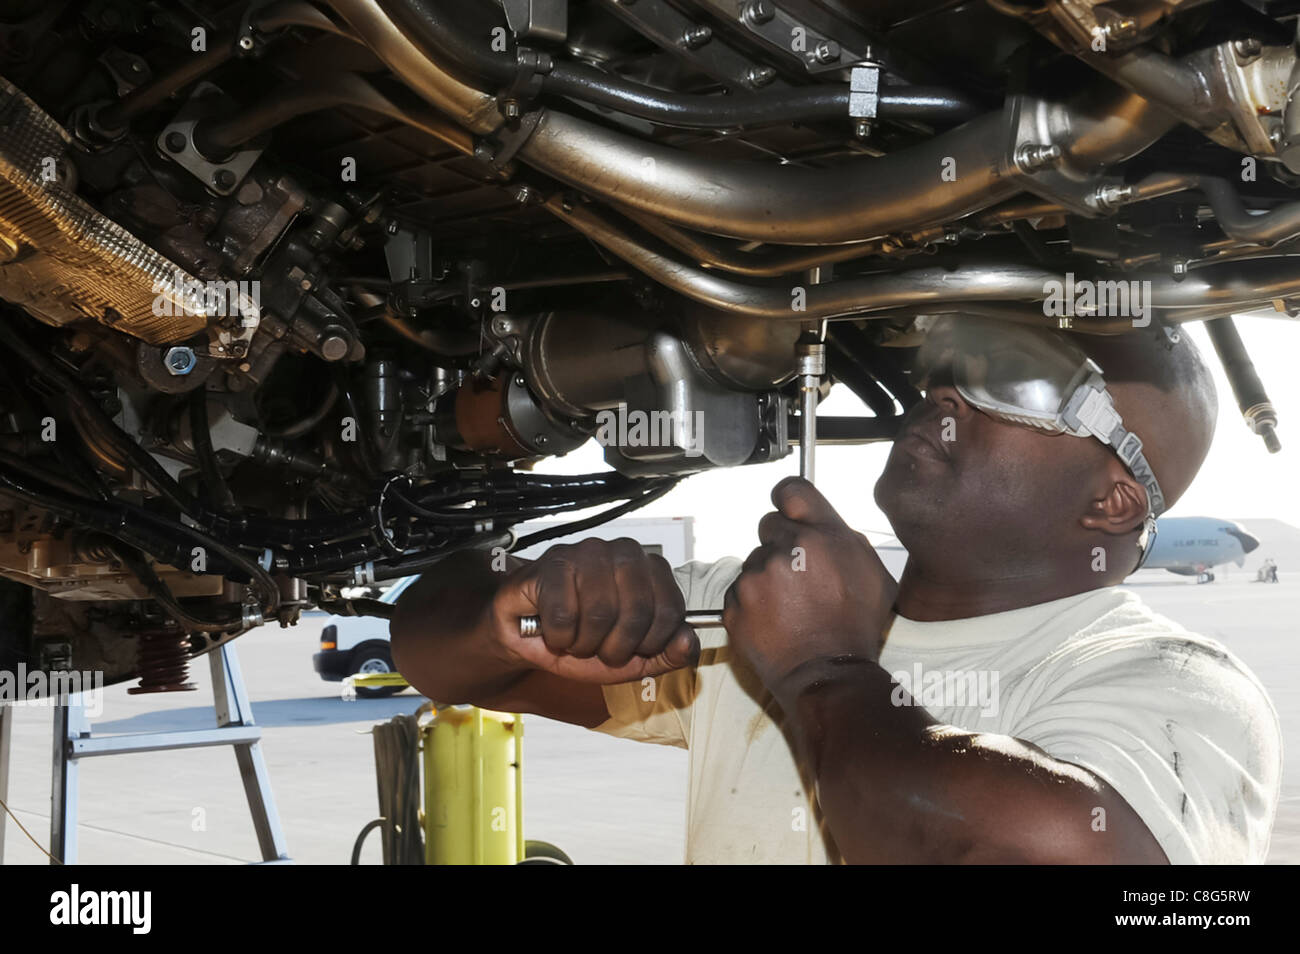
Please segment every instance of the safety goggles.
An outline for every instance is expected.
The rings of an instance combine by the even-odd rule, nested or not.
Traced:
[[[1159,483],[1142,451],[1143,441],[1125,427],[1106,385],[1101,368],[1068,339],[1048,329],[964,316],[936,318],[916,358],[924,386],[938,372],[947,370],[956,389],[967,403],[999,419],[1053,433],[1095,438],[1111,449],[1146,490],[1149,507],[1139,545],[1142,551],[1139,567],[1146,561],[1156,538],[1156,519],[1166,509]]]

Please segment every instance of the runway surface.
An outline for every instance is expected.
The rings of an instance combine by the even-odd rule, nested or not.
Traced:
[[[263,746],[290,853],[297,863],[346,864],[357,832],[378,813],[370,725],[416,709],[422,700],[411,691],[389,699],[343,701],[337,684],[321,682],[310,666],[324,616],[312,615],[294,629],[263,628],[235,643],[264,738]],[[629,742],[531,716],[525,719],[525,834],[557,844],[579,863],[679,863],[683,856],[686,754],[683,750]],[[235,864],[259,858],[233,754],[228,748],[118,756],[87,761],[81,769],[80,861],[101,864]],[[1282,796],[1269,859],[1271,863],[1300,863],[1300,578],[1284,572],[1280,585],[1250,584],[1240,570],[1202,586],[1162,573],[1144,573],[1129,584],[1156,610],[1224,643],[1253,669],[1270,692],[1280,715],[1287,755]],[[48,845],[52,730],[51,709],[16,708],[9,805],[41,844]],[[96,734],[211,727],[213,720],[206,660],[192,669],[197,693],[130,697],[123,685],[106,690],[104,714],[93,723]],[[41,863],[45,857],[9,822],[5,844],[5,863]],[[377,839],[372,835],[362,862],[379,861]]]

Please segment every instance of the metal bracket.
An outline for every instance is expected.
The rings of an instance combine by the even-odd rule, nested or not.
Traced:
[[[543,110],[534,110],[520,116],[517,126],[513,128],[506,127],[496,132],[495,142],[483,138],[476,144],[474,156],[496,172],[505,172],[514,156],[530,137],[534,131],[543,114]]]
[[[1124,203],[1124,190],[1116,191],[1116,180],[1071,168],[1059,143],[1069,138],[1068,117],[1062,105],[1021,95],[1009,98],[1004,109],[1004,144],[997,171],[1000,177],[1014,179],[1024,190],[1061,205],[1071,212],[1085,217],[1094,218]]]
[[[499,94],[498,101],[504,105],[511,103],[530,102],[540,93],[543,77],[553,69],[553,61],[549,54],[525,48],[519,48],[516,53],[517,69],[516,74],[509,88]],[[508,119],[518,118],[518,110],[513,116],[504,110]]]
[[[858,64],[875,62],[871,47],[857,34],[843,33],[844,40],[851,48],[843,48],[840,41],[822,32],[783,9],[773,0],[746,0],[738,4],[733,0],[704,0],[705,5],[719,16],[734,18],[738,24],[776,53],[799,61],[809,74],[817,74],[846,68]]]
[[[202,182],[211,191],[219,195],[230,195],[238,188],[264,150],[264,146],[246,146],[238,150],[226,161],[212,162],[197,149],[193,134],[196,126],[205,116],[202,102],[204,98],[222,94],[219,88],[209,83],[199,83],[191,97],[181,109],[174,120],[162,130],[156,141],[159,153],[175,161]]]
[[[501,0],[509,27],[519,40],[529,39],[562,42],[567,38],[567,0]]]
[[[850,89],[848,113],[851,118],[862,119],[874,119],[878,113],[880,69],[875,65],[853,66],[850,76]]]

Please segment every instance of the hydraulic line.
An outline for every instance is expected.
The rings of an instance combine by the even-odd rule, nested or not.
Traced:
[[[150,82],[137,87],[118,100],[104,107],[95,119],[104,129],[120,129],[136,117],[160,105],[181,89],[202,78],[230,60],[238,49],[234,38],[226,38],[201,55],[187,57],[178,67]],[[269,33],[293,26],[302,26],[352,38],[327,16],[308,3],[292,0],[266,8],[253,16],[252,25],[258,30]]]
[[[518,539],[512,549],[516,551],[526,549],[539,543],[595,527],[644,506],[665,495],[675,487],[680,479],[674,477],[655,482],[655,488],[636,498],[625,503],[608,509],[594,516],[532,533]]]
[[[113,541],[112,551],[127,568],[136,576],[149,592],[150,596],[191,632],[216,633],[229,632],[243,628],[242,618],[214,620],[201,617],[181,605],[151,566],[134,550],[119,541]]]
[[[555,62],[549,71],[538,74],[540,94],[570,98],[664,125],[700,128],[724,128],[795,122],[849,120],[849,91],[847,86],[822,84],[761,92],[743,92],[725,96],[678,93],[637,83],[582,63]],[[396,0],[386,5],[394,19],[423,51],[436,61],[449,63],[473,82],[509,89],[519,75],[520,65],[513,47],[501,55],[464,29],[461,20],[431,0]],[[958,123],[974,118],[989,107],[960,92],[940,87],[882,87],[877,108],[877,117]]]
[[[1227,375],[1240,411],[1247,426],[1262,438],[1269,452],[1276,453],[1282,448],[1276,433],[1277,414],[1246,350],[1232,317],[1221,317],[1204,324]]]
[[[192,392],[189,402],[189,420],[192,446],[196,457],[203,486],[210,498],[220,510],[228,512],[235,509],[235,501],[220,470],[212,444],[207,402],[207,392],[205,388],[199,388]]]

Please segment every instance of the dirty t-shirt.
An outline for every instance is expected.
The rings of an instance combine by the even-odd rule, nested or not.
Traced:
[[[1036,745],[1056,759],[1085,768],[1111,785],[1142,819],[1172,863],[1260,863],[1266,855],[1280,784],[1281,743],[1277,714],[1257,679],[1224,647],[1150,611],[1132,591],[1109,587],[1019,609],[961,620],[926,623],[894,617],[879,662],[896,680],[895,701],[912,699],[940,722],[973,731],[1005,735]],[[747,665],[732,656],[722,628],[700,629],[703,650],[698,666],[669,673],[654,680],[603,687],[611,718],[597,730],[620,737],[690,749],[686,861],[690,863],[822,863],[839,859],[781,727],[782,713]],[[716,608],[741,567],[730,557],[714,564],[690,563],[674,571],[689,609]]]

